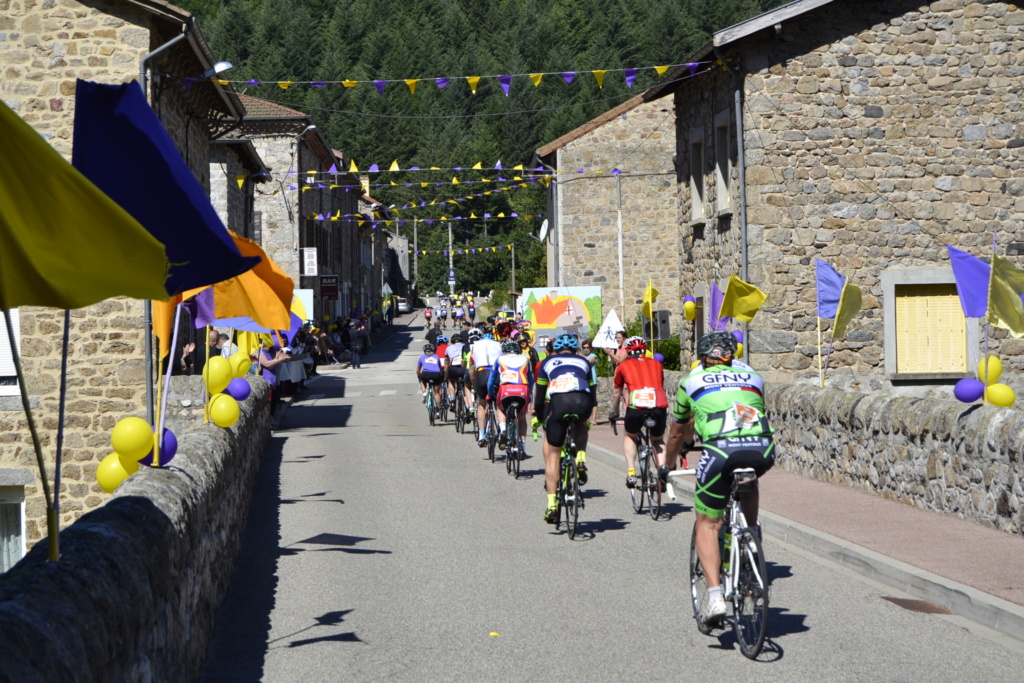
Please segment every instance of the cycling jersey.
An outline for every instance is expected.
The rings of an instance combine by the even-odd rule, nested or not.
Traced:
[[[613,384],[616,389],[625,387],[628,391],[627,400],[628,407],[636,409],[650,409],[657,408],[666,409],[668,405],[668,400],[663,388],[663,366],[658,360],[642,357],[629,357],[616,367]]]
[[[461,319],[464,315],[464,310],[460,307],[458,307],[453,310],[453,317],[457,319]]]
[[[435,354],[423,354],[420,358],[417,365],[417,370],[422,374],[441,374],[441,362],[439,357]]]
[[[447,357],[446,353],[449,346],[448,344],[439,344],[436,348],[436,354],[441,361],[442,368],[446,365]]]
[[[438,315],[442,318],[446,318],[447,316],[447,309],[442,308],[438,310]]]
[[[495,361],[502,355],[501,346],[497,341],[486,339],[481,339],[473,344],[471,354],[472,363],[477,370],[490,370],[493,366]]]
[[[764,413],[763,389],[764,381],[758,373],[750,369],[721,365],[704,368],[699,366],[683,379],[678,390],[673,413],[676,420],[681,421],[693,416],[695,432],[705,442],[724,438],[771,435],[774,431],[769,425]]]
[[[449,367],[463,367],[463,361],[465,344],[460,343],[448,344],[445,353]]]
[[[541,363],[536,381],[536,385],[546,387],[546,395],[575,392],[589,392],[592,385],[589,362],[583,357],[573,354],[563,354],[553,354]]]
[[[533,377],[528,358],[518,354],[504,354],[498,358],[492,368],[488,388],[488,395],[495,396],[499,385],[519,385],[528,386],[532,384]]]

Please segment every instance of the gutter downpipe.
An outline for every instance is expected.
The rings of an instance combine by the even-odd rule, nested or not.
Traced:
[[[551,231],[553,244],[554,265],[553,269],[555,281],[551,286],[561,286],[560,261],[559,249],[560,245],[560,231],[558,205],[557,170],[544,162],[538,151],[535,151],[535,159],[537,163],[546,169],[552,172],[550,186],[551,190],[552,206],[550,218]]]
[[[153,347],[152,338],[153,334],[152,301],[147,299],[144,303],[144,346],[145,350],[146,398],[147,421],[151,424],[155,424],[154,392],[153,387],[154,380]],[[140,61],[139,81],[148,103],[150,97],[148,90],[148,80],[147,75],[149,62],[189,36],[195,21],[194,17],[190,17],[185,24],[185,31],[146,55]],[[171,349],[170,363],[173,358],[174,349]]]
[[[748,230],[747,219],[747,204],[745,170],[746,165],[745,158],[743,104],[743,77],[739,68],[729,68],[727,60],[718,47],[713,46],[714,53],[723,66],[733,74],[734,80],[734,93],[738,165],[737,169],[739,182],[739,205],[741,256],[741,279],[745,282],[749,282]],[[750,356],[749,323],[744,323],[743,327],[746,355],[745,359],[749,364]]]

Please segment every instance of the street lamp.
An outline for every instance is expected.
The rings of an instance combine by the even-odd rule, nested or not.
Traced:
[[[233,66],[230,62],[222,61],[217,63],[202,73],[201,79],[206,79],[216,75],[218,75],[233,68]]]

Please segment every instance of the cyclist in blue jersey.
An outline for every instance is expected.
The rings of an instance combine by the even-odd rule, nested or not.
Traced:
[[[433,389],[435,400],[434,406],[440,406],[441,396],[440,392],[443,376],[441,359],[436,354],[436,347],[429,343],[423,346],[423,353],[417,364],[416,373],[420,383],[423,401],[425,404],[428,387]]]
[[[552,354],[542,361],[537,374],[533,414],[535,422],[544,421],[545,439],[543,446],[546,479],[547,507],[544,518],[550,524],[557,523],[556,493],[558,481],[560,452],[567,434],[566,416],[577,415],[573,435],[577,450],[576,457],[580,484],[587,482],[586,451],[588,432],[587,420],[597,400],[597,385],[592,381],[589,361],[577,353],[579,346],[577,338],[570,334],[562,334],[552,342]],[[548,402],[545,416],[545,398]]]

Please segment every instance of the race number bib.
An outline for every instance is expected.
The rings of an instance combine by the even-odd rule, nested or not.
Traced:
[[[461,366],[462,364],[462,359],[461,355],[455,357],[451,359],[451,365],[454,366]]]
[[[657,403],[657,397],[655,389],[649,387],[633,391],[631,399],[632,405],[637,408],[655,408]]]
[[[579,390],[579,384],[576,377],[570,374],[565,374],[552,381],[550,385],[549,393],[567,393],[577,391]]]
[[[518,384],[520,376],[518,372],[514,370],[509,370],[505,369],[500,374],[500,380],[502,384]]]
[[[732,407],[725,412],[722,432],[724,433],[746,429],[750,428],[760,420],[761,416],[760,412],[754,407],[734,403]]]

